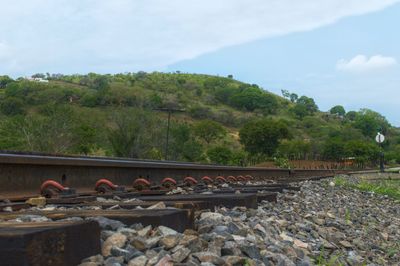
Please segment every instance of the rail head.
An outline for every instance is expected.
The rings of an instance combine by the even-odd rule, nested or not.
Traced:
[[[200,170],[241,171],[265,171],[286,173],[305,172],[318,173],[323,172],[327,173],[335,170],[317,170],[309,169],[305,170],[301,169],[297,169],[293,170],[277,168],[251,167],[227,166],[201,164],[182,162],[161,161],[147,160],[138,160],[127,158],[96,157],[82,156],[72,156],[54,155],[25,153],[8,153],[0,152],[0,165],[30,165],[53,166],[68,166],[91,167],[105,167],[124,168],[167,169]]]

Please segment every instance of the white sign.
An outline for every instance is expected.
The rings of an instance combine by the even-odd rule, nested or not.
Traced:
[[[375,139],[377,143],[383,143],[385,139],[385,136],[379,132],[377,133],[379,134],[377,134]]]

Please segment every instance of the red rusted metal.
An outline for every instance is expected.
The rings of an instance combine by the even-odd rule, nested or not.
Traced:
[[[140,178],[136,179],[133,183],[133,187],[138,190],[141,191],[141,190],[145,190],[149,188],[150,188],[151,183],[147,180],[143,178]]]
[[[244,177],[248,180],[253,180],[254,179],[251,175],[247,175]]]
[[[61,190],[60,191],[65,189],[67,187],[62,186],[61,184],[56,181],[52,180],[45,180],[47,181],[43,182],[40,188],[41,192],[42,191],[51,186],[52,187],[56,188],[57,190]]]
[[[202,176],[202,181],[207,184],[212,184],[213,182],[213,181],[210,177],[206,176],[204,176],[203,178]]]
[[[183,182],[187,185],[189,186],[193,186],[199,183],[198,182],[198,181],[192,177],[188,176],[189,177],[185,177]]]
[[[114,184],[109,180],[107,179],[101,179],[97,181],[95,185],[95,189],[96,191],[98,186],[99,187],[101,185],[106,185],[113,189],[114,189],[118,186]]]
[[[237,182],[237,179],[233,176],[228,176],[227,179],[229,182]]]
[[[172,178],[166,177],[168,178],[164,178],[161,183],[163,187],[168,188],[176,187],[177,183],[176,180],[175,180]]]
[[[218,182],[221,183],[226,183],[227,181],[224,177],[220,176],[218,176],[214,179]]]
[[[240,175],[235,178],[239,181],[247,181],[245,177],[241,175]]]
[[[99,192],[100,193],[106,193],[106,192],[115,190],[118,186],[112,183],[110,180],[106,179],[101,179],[97,181],[95,185],[95,191]]]

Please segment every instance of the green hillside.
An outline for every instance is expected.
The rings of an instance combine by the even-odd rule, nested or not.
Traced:
[[[168,160],[205,162],[238,165],[248,165],[274,158],[279,162],[289,159],[326,160],[339,160],[353,156],[359,164],[375,164],[379,155],[379,149],[373,139],[378,130],[385,134],[388,140],[384,145],[387,162],[400,162],[400,131],[390,125],[386,119],[378,113],[367,109],[345,112],[342,107],[336,106],[328,113],[320,112],[313,99],[285,91],[282,97],[273,94],[254,84],[247,84],[228,77],[175,73],[151,73],[140,72],[114,75],[100,75],[91,73],[87,75],[50,75],[36,74],[36,78],[46,78],[50,82],[30,81],[23,79],[13,80],[6,76],[0,77],[0,150],[37,151],[55,153],[101,155],[153,159],[166,159],[166,139],[168,110],[172,110],[169,137]]]

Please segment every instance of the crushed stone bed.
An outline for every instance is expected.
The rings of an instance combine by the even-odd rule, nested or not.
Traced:
[[[98,218],[101,228],[101,254],[84,259],[80,265],[85,266],[105,265],[109,266],[130,265],[128,266],[166,265],[303,265],[400,265],[400,203],[388,197],[337,186],[329,179],[317,181],[307,181],[299,183],[301,187],[300,191],[286,191],[279,193],[276,203],[262,201],[255,210],[244,207],[237,207],[230,209],[222,207],[211,211],[207,210],[196,213],[196,230],[187,230],[181,234],[165,226],[154,227],[135,224],[130,226],[105,218]],[[50,221],[45,217],[26,217],[22,216],[13,222],[33,222]],[[37,210],[60,209],[49,205],[42,208],[31,208]],[[157,203],[157,208],[166,208],[165,204]],[[114,200],[116,207],[119,200]],[[95,207],[85,207],[93,210]],[[76,221],[81,217],[74,217]]]

